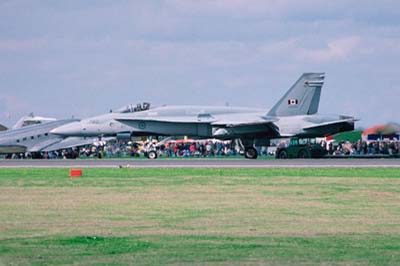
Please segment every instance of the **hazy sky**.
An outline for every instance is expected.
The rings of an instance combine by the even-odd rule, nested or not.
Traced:
[[[362,119],[360,125],[365,126],[388,121],[400,122],[399,112],[400,88],[400,0],[308,0],[300,1],[278,0],[178,0],[108,1],[0,0],[0,122],[11,126],[20,116],[33,112],[37,115],[65,118],[73,116],[82,118],[103,113],[127,104],[148,101],[154,105],[169,104],[185,104],[251,106],[270,108],[303,72],[320,71],[326,72],[326,81],[321,98],[320,113],[354,115]]]

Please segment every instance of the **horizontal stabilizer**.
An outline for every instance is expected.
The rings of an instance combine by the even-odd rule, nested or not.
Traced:
[[[303,129],[307,135],[321,136],[332,135],[341,132],[351,131],[355,129],[355,121],[357,121],[357,119],[351,118],[343,118],[345,119],[341,119],[333,121],[322,123],[307,127],[303,128]]]
[[[357,121],[358,120],[354,118],[350,118],[346,119],[339,120],[333,121],[331,121],[319,124],[316,125],[303,128],[303,129],[307,131],[308,130],[315,130],[326,127],[331,126],[333,126],[341,124],[346,124],[353,123]]]

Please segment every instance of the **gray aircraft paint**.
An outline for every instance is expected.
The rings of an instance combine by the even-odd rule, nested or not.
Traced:
[[[13,130],[28,126],[34,125],[41,124],[54,121],[56,120],[55,118],[41,117],[35,116],[32,114],[23,117],[17,121],[15,125],[10,128],[10,130]],[[0,124],[0,131],[5,131],[9,129],[5,126]]]
[[[46,117],[35,116],[32,114],[30,114],[30,115],[22,117],[23,118],[19,119],[16,123],[11,129],[18,129],[23,127],[46,123],[55,121],[58,119]]]
[[[42,124],[34,125],[0,132],[0,153],[8,153],[25,152],[29,151],[34,152],[39,151],[56,143],[62,140],[64,138],[59,136],[49,133],[52,129],[69,123],[79,121],[75,119],[68,119],[66,120],[59,120]]]
[[[301,76],[289,90],[277,103],[269,112],[268,115],[273,116],[285,116],[308,115],[317,114],[320,100],[321,92],[324,80],[324,73],[306,73]]]
[[[70,148],[95,143],[98,139],[79,137],[67,137],[51,134],[50,131],[60,126],[79,121],[76,119],[69,119],[52,121],[47,119],[41,123],[7,130],[0,133],[0,153],[3,154],[17,153],[34,152],[46,152]],[[104,139],[105,141],[109,139]]]
[[[51,133],[68,136],[107,136],[114,135],[118,133],[130,132],[134,135],[138,135],[157,134],[162,131],[161,135],[192,135],[211,136],[213,127],[211,123],[219,121],[223,123],[230,120],[233,115],[236,121],[242,121],[246,123],[253,121],[261,124],[269,120],[263,119],[265,112],[261,109],[248,108],[195,106],[163,106],[140,112],[119,114],[120,113],[111,113],[87,119],[54,129]]]
[[[354,124],[356,120],[352,117],[335,115],[331,116],[317,114],[324,77],[324,73],[304,73],[268,113],[262,109],[230,107],[188,106],[162,106],[144,111],[127,113],[112,113],[83,120],[53,129],[52,133],[65,136],[109,136],[129,132],[133,135],[185,135],[204,138],[216,138],[225,139],[240,138],[246,141],[246,145],[252,146],[254,142],[248,141],[263,138],[273,138],[293,136],[323,136],[354,129]]]

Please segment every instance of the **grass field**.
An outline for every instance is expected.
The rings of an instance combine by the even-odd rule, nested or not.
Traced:
[[[400,265],[400,168],[367,169],[84,169],[84,175],[79,178],[68,178],[68,169],[0,169],[0,265],[273,265]]]

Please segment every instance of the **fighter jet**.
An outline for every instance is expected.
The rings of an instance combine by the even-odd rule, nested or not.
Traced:
[[[164,106],[153,108],[138,108],[134,111],[111,113],[86,119],[59,127],[50,132],[62,136],[114,136],[120,134],[128,134],[132,136],[166,136],[183,135],[200,138],[235,139],[240,139],[245,147],[245,158],[256,159],[258,154],[255,148],[255,143],[267,145],[270,139],[296,136],[307,137],[319,137],[333,134],[344,131],[354,130],[355,117],[337,115],[331,116],[318,114],[321,91],[325,77],[325,73],[304,73],[277,103],[268,111],[262,109],[248,108],[197,106]]]
[[[76,147],[95,143],[99,139],[95,139],[83,137],[68,137],[50,134],[50,131],[60,126],[79,121],[78,119],[73,119],[57,120],[52,118],[38,117],[31,115],[22,118],[10,129],[0,132],[0,154],[24,153],[27,152],[33,153],[46,152]]]

